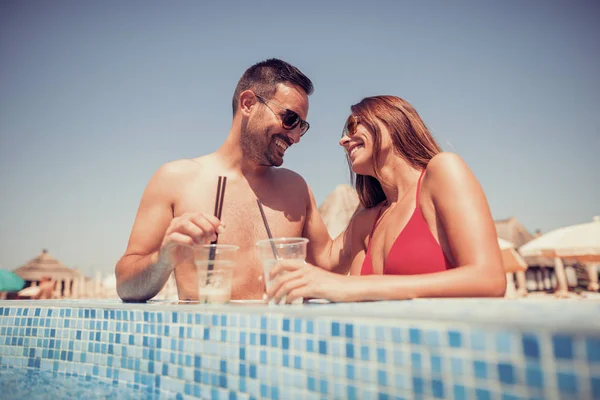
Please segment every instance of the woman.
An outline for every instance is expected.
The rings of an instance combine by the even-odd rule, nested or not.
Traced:
[[[414,108],[404,100],[393,96],[368,97],[351,107],[352,113],[346,123],[340,144],[346,151],[354,182],[363,209],[354,216],[346,233],[346,249],[352,262],[345,268],[351,275],[339,275],[308,264],[301,266],[281,263],[271,271],[271,278],[276,280],[267,294],[276,301],[285,296],[288,303],[299,297],[315,297],[337,301],[392,300],[422,297],[460,297],[503,296],[506,284],[494,223],[482,188],[463,160],[458,155],[442,152]]]

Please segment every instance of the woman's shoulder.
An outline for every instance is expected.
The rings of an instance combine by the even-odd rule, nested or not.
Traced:
[[[443,152],[434,156],[429,162],[424,175],[422,184],[423,188],[434,196],[437,194],[444,195],[456,192],[457,189],[468,187],[474,183],[476,183],[476,179],[468,166],[462,157],[454,153],[448,152]]]

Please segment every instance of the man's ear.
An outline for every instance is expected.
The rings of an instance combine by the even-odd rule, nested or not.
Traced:
[[[256,104],[257,99],[254,93],[250,90],[246,90],[240,94],[239,105],[239,109],[243,116],[249,116],[252,106]]]

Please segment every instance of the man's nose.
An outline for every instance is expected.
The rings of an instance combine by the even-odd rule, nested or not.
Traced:
[[[288,131],[287,134],[288,138],[290,138],[294,144],[298,143],[300,140],[301,135],[300,133],[300,129],[296,128],[291,131]]]

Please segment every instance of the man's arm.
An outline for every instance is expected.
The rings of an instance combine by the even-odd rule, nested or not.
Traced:
[[[345,274],[349,272],[353,259],[356,258],[354,253],[358,248],[351,245],[353,234],[353,223],[351,222],[346,230],[343,232],[334,240],[330,237],[325,224],[319,212],[313,193],[307,185],[309,197],[307,205],[307,210],[306,219],[303,232],[303,236],[310,240],[307,261],[313,264],[330,271]]]
[[[166,230],[173,218],[173,200],[171,186],[173,171],[172,165],[165,164],[153,175],[144,192],[140,203],[125,253],[116,265],[117,292],[123,301],[145,301],[155,296],[163,287],[172,271],[172,265],[166,260],[161,260],[159,256],[159,250]]]
[[[224,228],[216,217],[200,213],[188,213],[175,217],[173,212],[178,192],[188,181],[190,176],[198,176],[198,165],[189,160],[181,160],[166,164],[157,171],[150,181],[143,195],[134,224],[126,252],[116,265],[117,292],[123,301],[144,301],[153,297],[161,290],[173,269],[191,255],[190,246],[215,241],[218,233],[224,233]]]

